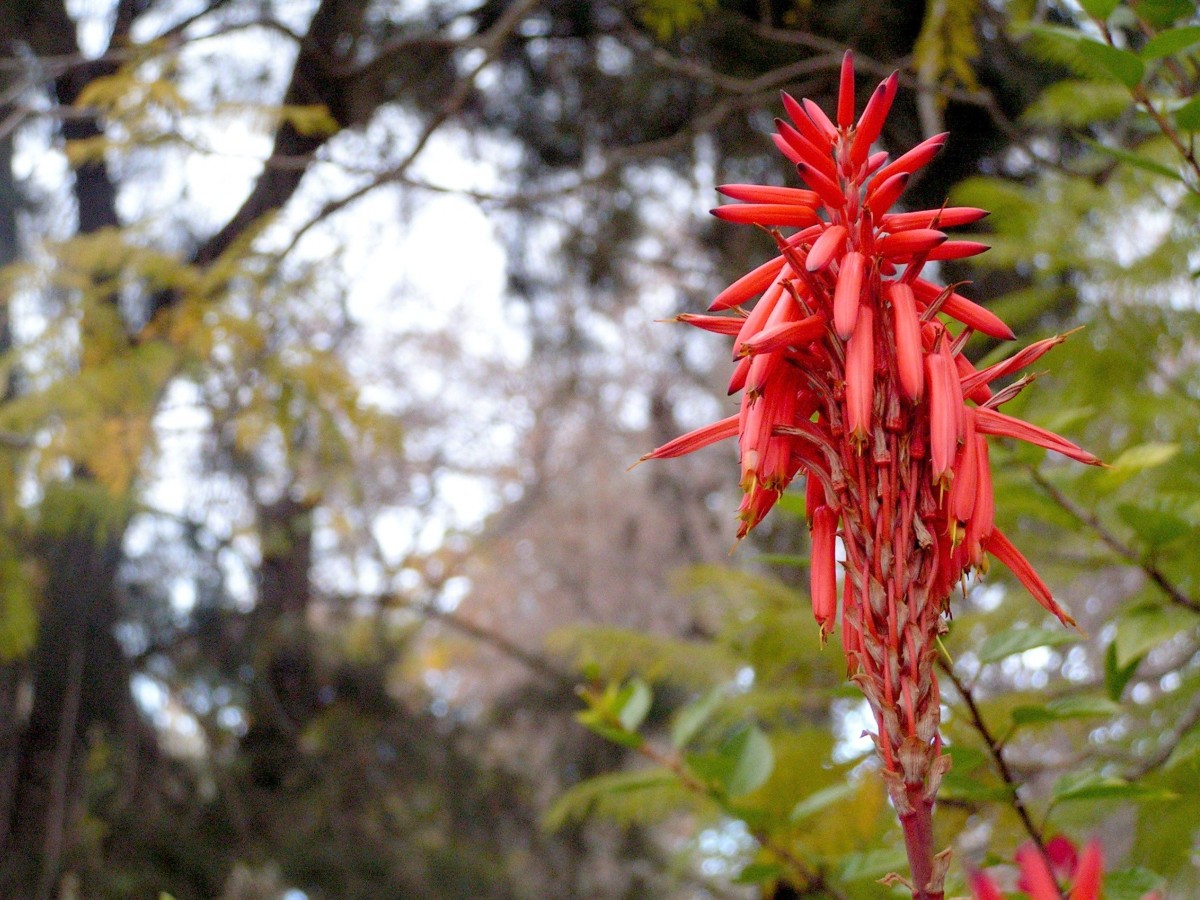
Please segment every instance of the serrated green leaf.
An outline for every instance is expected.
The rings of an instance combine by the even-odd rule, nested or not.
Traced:
[[[1140,900],[1150,893],[1162,887],[1165,883],[1165,878],[1149,870],[1142,868],[1129,868],[1106,873],[1104,879],[1104,900]]]
[[[1140,55],[1143,59],[1152,60],[1175,54],[1200,42],[1200,26],[1187,26],[1163,31],[1152,38],[1141,48]]]
[[[622,726],[630,732],[635,732],[640,726],[649,712],[653,701],[653,696],[651,690],[644,680],[636,677],[626,685],[618,696],[616,715]]]
[[[1194,627],[1195,621],[1193,616],[1181,610],[1170,610],[1155,606],[1141,606],[1127,613],[1117,622],[1117,632],[1114,641],[1117,666],[1124,667],[1130,665],[1150,651],[1183,630]]]
[[[702,695],[695,701],[682,708],[677,714],[671,728],[671,741],[674,747],[681,749],[691,742],[700,729],[707,723],[721,703],[722,695],[719,690],[713,689]]]
[[[1115,641],[1108,644],[1105,654],[1105,687],[1107,696],[1114,702],[1120,701],[1126,687],[1136,671],[1140,662],[1140,657],[1125,665],[1121,665],[1118,660],[1117,650]]]
[[[1106,20],[1119,5],[1119,0],[1079,0],[1081,7],[1090,15],[1100,20]]]
[[[1171,799],[1176,795],[1163,789],[1131,782],[1115,776],[1107,776],[1090,772],[1075,772],[1060,777],[1051,792],[1052,803],[1070,802],[1087,800],[1156,799]]]
[[[798,802],[789,815],[789,820],[793,822],[800,821],[809,816],[825,809],[853,795],[857,790],[857,786],[849,782],[843,782],[818,791]]]
[[[1158,175],[1179,181],[1183,180],[1178,171],[1131,151],[1107,146],[1089,138],[1083,137],[1083,142],[1094,149],[1127,164]]]
[[[1195,12],[1194,0],[1136,0],[1132,4],[1138,16],[1155,26],[1161,28],[1171,25],[1178,20]]]
[[[745,866],[737,876],[731,882],[735,884],[746,885],[760,884],[779,879],[787,872],[780,864],[756,862]]]
[[[978,653],[980,665],[985,665],[997,662],[1007,657],[1040,647],[1058,646],[1079,641],[1079,635],[1066,629],[1014,628],[989,636],[983,643]]]
[[[1106,697],[1089,696],[1083,695],[1055,699],[1044,704],[1020,706],[1012,710],[1011,717],[1014,724],[1019,726],[1047,723],[1071,719],[1113,716],[1120,711],[1120,706]]]
[[[1193,98],[1174,112],[1174,118],[1177,125],[1183,131],[1200,131],[1200,95]]]

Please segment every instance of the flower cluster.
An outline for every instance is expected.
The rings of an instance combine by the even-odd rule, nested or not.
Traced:
[[[775,146],[794,163],[808,189],[731,184],[717,189],[735,202],[712,211],[723,220],[768,228],[779,254],[721,291],[705,315],[682,314],[680,322],[732,337],[735,367],[728,391],[742,394],[739,413],[673,440],[643,458],[671,458],[735,435],[739,440],[742,498],[738,538],[758,524],[797,475],[804,475],[812,544],[811,587],[813,610],[823,636],[835,627],[838,605],[836,538],[841,537],[846,559],[841,601],[842,640],[851,677],[861,686],[876,716],[878,752],[913,853],[928,857],[930,808],[947,761],[940,753],[938,687],[931,670],[950,595],[966,572],[987,572],[989,554],[1007,565],[1040,603],[1069,625],[1073,622],[1023,556],[994,524],[988,436],[1020,439],[1092,465],[1100,461],[1077,445],[999,410],[1033,379],[1013,376],[1063,340],[1061,336],[1034,343],[1002,362],[977,370],[962,352],[974,331],[1005,341],[1015,336],[999,318],[955,289],[921,277],[927,262],[965,258],[988,249],[976,241],[950,239],[944,230],[979,221],[986,211],[961,207],[893,213],[912,175],[936,156],[948,136],[937,134],[895,159],[873,149],[897,91],[895,73],[876,88],[856,120],[853,62],[846,53],[835,120],[811,101],[782,96],[789,121],[776,119]],[[940,872],[914,864],[914,881],[940,889]]]
[[[1096,841],[1089,842],[1081,855],[1069,839],[1059,836],[1047,842],[1043,851],[1032,843],[1026,843],[1017,851],[1016,859],[1020,872],[1016,887],[1032,900],[1100,900],[1103,880],[1104,857],[1100,846]],[[1004,895],[989,875],[975,871],[969,878],[974,900],[1003,900]],[[1162,900],[1157,891],[1143,895],[1142,900]],[[1069,892],[1059,889],[1062,882],[1070,883]]]

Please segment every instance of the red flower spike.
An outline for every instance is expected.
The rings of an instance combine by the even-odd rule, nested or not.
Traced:
[[[810,99],[805,98],[801,102],[805,113],[810,121],[816,126],[820,133],[824,136],[825,140],[814,142],[819,146],[832,144],[838,136],[837,130],[833,123],[820,107]]]
[[[855,80],[852,51],[848,50],[844,54],[841,68],[837,112],[837,118],[838,126],[843,129],[847,128],[854,122],[855,102]]]
[[[910,285],[902,282],[892,282],[889,287],[889,298],[892,304],[897,366],[901,384],[907,397],[914,401],[920,401],[924,392],[924,372],[919,321],[917,317],[914,294]]]
[[[819,218],[811,208],[796,205],[774,204],[741,204],[739,205],[728,205],[711,210],[711,214],[723,220],[736,223],[759,225],[765,227],[790,227],[805,228],[818,222]]]
[[[928,139],[878,171],[875,175],[875,179],[884,179],[901,172],[913,173],[931,161],[944,146],[948,133],[942,133]]]
[[[808,272],[814,273],[826,268],[835,256],[839,254],[845,244],[848,234],[847,230],[844,226],[832,225],[813,244],[808,254],[805,267]]]
[[[775,123],[779,131],[778,136],[791,151],[797,156],[793,159],[791,154],[785,151],[784,155],[794,162],[806,162],[834,181],[837,177],[837,169],[831,156],[811,143],[797,130],[781,119],[776,118]],[[782,148],[777,140],[775,146]]]
[[[678,315],[671,320],[688,324],[701,329],[715,333],[729,335],[738,335],[745,319],[737,316],[712,316],[686,313]]]
[[[944,893],[933,859],[931,812],[944,764],[939,735],[940,702],[933,664],[952,593],[967,571],[987,572],[990,553],[1006,565],[1044,607],[1070,625],[1045,583],[995,525],[989,436],[1019,439],[1094,464],[1096,458],[1064,438],[994,410],[1015,387],[993,394],[987,384],[1034,362],[1059,339],[1039,342],[978,373],[961,352],[972,330],[1007,340],[1013,333],[995,314],[960,294],[918,276],[927,260],[958,258],[983,250],[982,243],[946,238],[946,230],[979,221],[985,211],[966,206],[890,214],[908,178],[942,149],[947,135],[936,135],[889,163],[886,152],[869,153],[895,96],[896,80],[890,77],[875,91],[855,124],[850,59],[846,58],[834,124],[814,103],[782,96],[791,124],[780,123],[776,141],[810,189],[726,184],[721,192],[739,202],[716,211],[720,219],[770,228],[779,254],[721,291],[709,311],[746,306],[738,315],[681,317],[680,321],[733,337],[736,362],[729,391],[742,394],[739,414],[658,449],[650,457],[675,456],[737,434],[742,498],[738,514],[739,540],[760,522],[797,474],[806,480],[806,512],[813,530],[813,608],[823,637],[834,627],[838,610],[835,549],[839,538],[846,551],[840,614],[847,668],[864,690],[878,722],[876,742],[891,801],[901,820],[915,883],[924,900]],[[995,900],[997,892],[984,874],[970,879],[978,900]],[[943,313],[968,327],[954,338],[939,317]],[[1079,900],[1094,900],[1081,877]],[[786,239],[776,228],[801,229]]]
[[[1088,844],[1079,860],[1078,867],[1075,873],[1074,883],[1069,896],[1069,900],[1100,900],[1104,861],[1103,852],[1098,842],[1093,841]]]
[[[999,529],[994,529],[983,543],[983,549],[1005,564],[1040,604],[1059,619],[1065,625],[1074,627],[1076,621],[1054,601],[1051,592],[1026,559]]]
[[[843,257],[837,279],[833,303],[834,326],[839,338],[847,341],[854,331],[859,309],[866,259],[860,252],[850,251]]]
[[[816,192],[796,188],[754,185],[750,184],[726,184],[718,186],[716,190],[723,195],[732,199],[756,203],[797,205],[811,208],[815,208],[820,201]]]
[[[1061,894],[1053,876],[1050,872],[1040,851],[1030,842],[1018,849],[1016,857],[1022,873],[1021,886],[1028,893],[1031,900],[1061,900]]]
[[[820,196],[822,201],[828,206],[835,209],[840,209],[845,205],[846,199],[837,184],[817,169],[805,162],[797,163],[798,173],[811,188]]]
[[[837,604],[836,563],[836,549],[837,515],[826,506],[820,506],[814,511],[811,535],[812,539],[812,561],[810,569],[810,591],[814,616],[820,627],[822,639],[831,632],[836,622]]]
[[[975,872],[970,875],[969,881],[974,900],[1004,900],[1003,895],[995,884],[984,874],[980,872]]]
[[[860,449],[870,430],[874,383],[874,344],[873,311],[870,306],[864,306],[860,308],[854,332],[849,340],[846,352],[846,396],[848,429],[855,446]]]
[[[868,210],[876,217],[883,215],[898,199],[906,187],[911,177],[910,173],[898,173],[883,182],[875,189],[866,196],[864,203]]]
[[[878,86],[868,102],[856,127],[850,150],[850,158],[853,167],[857,168],[867,159],[871,145],[879,136],[895,96],[898,82],[898,74],[894,72]]]
[[[889,214],[880,221],[879,226],[882,231],[895,232],[918,228],[953,228],[975,223],[988,215],[988,211],[969,207],[948,207],[941,209]]]

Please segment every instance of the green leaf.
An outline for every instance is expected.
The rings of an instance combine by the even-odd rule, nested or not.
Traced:
[[[689,767],[702,778],[716,785],[730,798],[737,798],[753,792],[767,781],[774,766],[774,755],[769,739],[756,725],[739,729],[715,752],[689,754],[687,760]]]
[[[1200,131],[1200,95],[1193,98],[1173,113],[1177,126],[1183,131]]]
[[[678,749],[684,748],[707,722],[722,702],[722,694],[717,688],[703,694],[695,701],[682,708],[677,714],[671,728],[670,734],[672,745]]]
[[[843,782],[823,789],[814,793],[797,803],[790,814],[789,820],[793,822],[799,821],[815,813],[823,810],[855,794],[858,789],[853,783]]]
[[[1059,646],[1077,641],[1080,637],[1077,633],[1064,629],[1014,628],[989,636],[983,643],[978,653],[980,665],[991,664],[1013,655],[1035,648],[1047,646]]]
[[[1139,900],[1151,892],[1160,888],[1165,884],[1165,878],[1149,870],[1142,868],[1132,868],[1107,872],[1104,878],[1104,900]]]
[[[1111,464],[1110,475],[1127,477],[1145,470],[1163,465],[1171,460],[1179,453],[1180,447],[1179,443],[1151,442],[1132,446],[1123,451]]]
[[[1120,667],[1125,667],[1138,660],[1151,650],[1173,637],[1179,632],[1194,626],[1194,616],[1182,610],[1170,610],[1156,606],[1139,606],[1123,616],[1117,623],[1117,632],[1114,642],[1116,657],[1116,664]]]
[[[617,708],[617,716],[622,726],[630,732],[635,732],[640,726],[649,712],[652,705],[652,693],[648,685],[642,679],[636,678],[629,682],[618,695]]]
[[[628,803],[629,796],[642,792],[669,790],[679,787],[679,778],[665,767],[627,772],[607,773],[575,784],[559,796],[542,817],[542,826],[552,833],[573,822],[579,822],[593,815],[605,815],[611,818],[631,820],[638,817],[630,814],[637,805]]]
[[[1191,531],[1191,527],[1186,520],[1168,511],[1131,503],[1121,503],[1116,509],[1119,518],[1134,531],[1140,542],[1150,549],[1158,549],[1182,537]]]
[[[1037,25],[1029,27],[1028,31],[1033,35],[1036,47],[1046,56],[1069,67],[1079,75],[1092,78],[1112,78],[1130,88],[1136,87],[1141,81],[1145,73],[1145,64],[1135,53],[1110,46],[1075,30],[1054,26]]]
[[[1162,799],[1170,799],[1176,795],[1163,789],[1130,782],[1115,776],[1106,776],[1090,772],[1075,772],[1062,776],[1055,784],[1051,794],[1052,803],[1089,800]]]
[[[1089,138],[1083,137],[1083,142],[1094,149],[1137,168],[1179,181],[1183,180],[1178,171],[1162,164],[1131,151],[1107,146]]]
[[[844,857],[840,876],[843,881],[855,881],[867,879],[875,879],[894,871],[906,871],[907,857],[902,849],[877,849],[864,852],[850,854]]]
[[[1114,702],[1119,702],[1127,685],[1135,673],[1140,663],[1140,657],[1125,665],[1121,665],[1118,661],[1116,641],[1108,643],[1105,654],[1105,687],[1107,696]]]
[[[1080,79],[1068,79],[1049,85],[1022,115],[1023,120],[1036,124],[1053,126],[1066,125],[1080,127],[1118,118],[1132,105],[1133,101],[1127,88],[1120,84],[1111,82]]]
[[[1154,26],[1161,28],[1171,25],[1176,21],[1195,12],[1194,0],[1134,0],[1133,7],[1139,16]]]
[[[1188,26],[1166,30],[1156,35],[1145,44],[1140,51],[1140,56],[1146,60],[1157,59],[1177,53],[1190,47],[1195,44],[1200,42],[1200,26]]]
[[[1113,716],[1120,711],[1120,706],[1106,697],[1090,696],[1083,695],[1055,699],[1044,704],[1020,706],[1012,710],[1011,716],[1014,724],[1018,726],[1047,723],[1071,719]]]
[[[1107,19],[1117,7],[1119,4],[1120,0],[1079,0],[1080,4],[1085,11],[1091,16],[1102,21]]]
[[[952,769],[943,778],[938,795],[940,799],[970,803],[1011,802],[1013,792],[1004,784],[989,783],[978,776]]]
[[[757,862],[748,865],[734,878],[732,883],[746,885],[760,884],[770,881],[777,880],[786,874],[786,870],[780,864]]]

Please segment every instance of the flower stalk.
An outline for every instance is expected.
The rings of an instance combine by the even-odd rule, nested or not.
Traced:
[[[969,572],[987,573],[989,553],[1009,567],[1040,603],[1067,625],[1074,623],[1019,551],[994,525],[988,437],[1001,436],[1033,443],[1090,465],[1099,460],[1066,439],[996,410],[1029,382],[1023,379],[993,392],[990,385],[1038,359],[1063,338],[1038,342],[1005,361],[978,372],[961,351],[974,330],[1005,341],[1014,334],[996,315],[956,291],[920,277],[927,262],[972,256],[987,248],[975,241],[951,240],[943,229],[978,222],[987,212],[967,206],[893,213],[913,173],[937,156],[948,136],[936,135],[893,161],[873,150],[896,94],[896,74],[879,84],[856,121],[853,58],[845,54],[835,122],[811,101],[782,96],[790,121],[776,120],[775,146],[793,163],[806,189],[724,184],[718,191],[735,201],[712,212],[727,222],[757,225],[773,233],[779,254],[720,292],[705,315],[680,315],[679,321],[733,338],[734,371],[729,393],[741,393],[739,413],[661,446],[642,459],[674,457],[736,434],[740,461],[739,540],[759,523],[798,474],[806,479],[806,511],[812,535],[811,595],[822,640],[838,626],[837,538],[845,549],[840,597],[841,635],[849,677],[860,687],[876,719],[875,743],[890,797],[904,831],[915,900],[941,900],[949,853],[936,853],[932,815],[938,787],[950,761],[941,753],[939,688],[933,669],[953,590]]]

